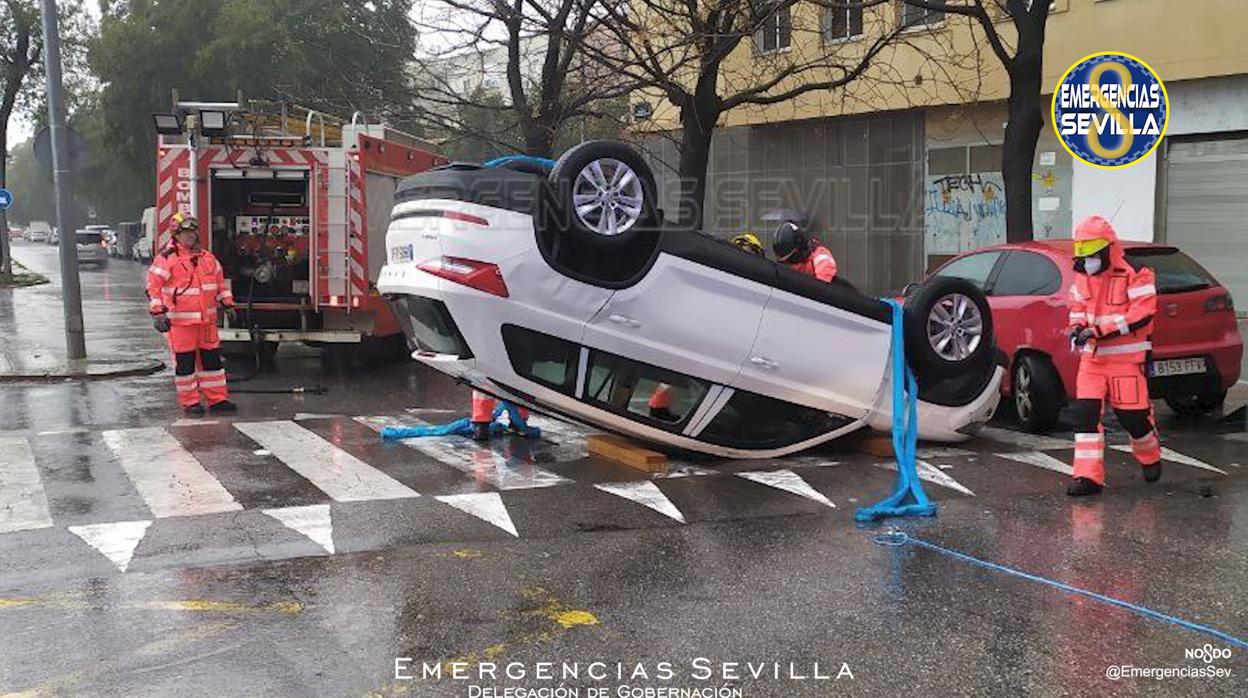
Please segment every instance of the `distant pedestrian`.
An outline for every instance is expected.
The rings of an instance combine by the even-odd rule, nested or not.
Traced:
[[[166,335],[174,360],[177,398],[186,415],[204,415],[203,401],[207,402],[209,412],[236,412],[236,405],[229,401],[226,376],[219,349],[220,343],[217,326],[218,305],[223,306],[227,314],[233,314],[233,296],[225,281],[222,267],[213,253],[199,248],[199,222],[194,218],[179,213],[174,215],[174,227],[169,244],[155,256],[147,274],[147,294],[155,328]]]

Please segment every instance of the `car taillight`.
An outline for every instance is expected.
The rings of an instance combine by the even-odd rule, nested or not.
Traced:
[[[508,297],[509,293],[499,268],[495,264],[469,259],[443,256],[420,264],[418,268],[430,274],[504,298]]]
[[[1233,298],[1228,293],[1208,298],[1204,304],[1204,308],[1205,312],[1213,312],[1234,311]]]
[[[445,218],[487,227],[489,226],[489,221],[482,217],[457,211],[445,210],[440,213]]]

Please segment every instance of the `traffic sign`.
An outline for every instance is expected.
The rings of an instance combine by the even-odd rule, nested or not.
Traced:
[[[7,189],[0,188],[0,210],[6,210],[12,206],[14,199],[13,194]]]

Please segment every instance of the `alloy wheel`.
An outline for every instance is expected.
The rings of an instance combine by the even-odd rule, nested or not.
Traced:
[[[632,168],[620,160],[604,158],[592,161],[579,172],[574,182],[572,194],[575,215],[586,228],[600,235],[612,237],[622,234],[634,226],[641,219],[644,196],[641,179]]]
[[[984,320],[976,303],[968,296],[958,293],[953,293],[942,297],[933,305],[928,317],[927,327],[929,343],[940,357],[949,361],[962,361],[972,356],[983,340]]]

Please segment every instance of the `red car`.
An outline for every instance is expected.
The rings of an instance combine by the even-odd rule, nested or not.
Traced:
[[[1073,282],[1073,240],[1049,240],[993,246],[960,255],[934,271],[934,275],[965,278],[984,290],[993,314],[997,347],[1005,354],[1010,370],[1002,385],[1003,395],[1013,398],[1020,424],[1030,432],[1044,432],[1054,427],[1066,399],[1072,399],[1079,359],[1063,332],[1068,323],[1067,295]],[[1133,264],[1151,267],[1156,275],[1159,299],[1148,369],[1150,393],[1181,415],[1200,414],[1220,409],[1228,389],[1239,380],[1243,343],[1237,328],[1231,294],[1207,271],[1176,247],[1124,241],[1126,256]]]

